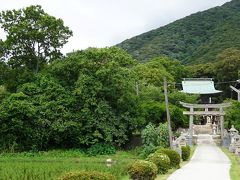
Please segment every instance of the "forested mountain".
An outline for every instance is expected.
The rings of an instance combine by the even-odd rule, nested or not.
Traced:
[[[132,38],[124,41],[116,46],[118,46],[126,50],[137,59],[144,61],[162,55],[166,55],[179,60],[185,64],[195,64],[212,61],[215,61],[217,54],[228,48],[240,48],[240,0],[233,0],[230,2],[226,3],[222,6],[213,8],[206,11],[196,13],[167,25]]]

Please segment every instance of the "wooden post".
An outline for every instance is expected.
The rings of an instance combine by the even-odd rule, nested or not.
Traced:
[[[193,114],[191,114],[189,117],[189,146],[192,146],[193,134]],[[190,109],[190,113],[192,113],[194,112],[194,108],[192,106]]]
[[[170,147],[173,148],[172,137],[172,131],[171,126],[170,115],[168,106],[168,102],[167,87],[167,81],[165,77],[164,78],[164,90],[165,100],[166,106],[167,120],[168,124],[169,138]]]
[[[224,117],[222,114],[220,117],[220,122],[221,134],[221,138],[223,144],[224,130]],[[223,108],[220,108],[220,112],[223,113]]]

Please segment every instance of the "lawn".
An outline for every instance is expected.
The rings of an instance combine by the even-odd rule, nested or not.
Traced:
[[[221,148],[224,153],[228,156],[231,161],[232,165],[231,163],[231,166],[230,172],[231,180],[239,180],[240,174],[240,157],[230,152],[229,151],[229,150],[225,148]]]
[[[66,172],[72,171],[87,170],[93,171],[108,172],[114,175],[119,179],[124,176],[126,176],[126,170],[127,166],[135,160],[140,158],[133,152],[119,151],[113,155],[101,155],[92,157],[88,157],[79,151],[75,150],[67,151],[58,150],[54,150],[54,151],[34,153],[25,153],[3,154],[0,155],[0,179],[6,179],[17,180],[21,179],[25,180],[50,180],[55,179],[61,175]],[[117,162],[111,167],[106,167],[106,159],[111,158]]]

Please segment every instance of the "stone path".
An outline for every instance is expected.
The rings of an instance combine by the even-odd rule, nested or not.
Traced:
[[[168,179],[169,180],[230,180],[230,176],[229,172],[231,163],[227,156],[222,152],[220,148],[217,147],[213,141],[211,136],[209,135],[198,135],[198,145],[194,153],[192,158],[189,163],[184,166],[173,173]]]

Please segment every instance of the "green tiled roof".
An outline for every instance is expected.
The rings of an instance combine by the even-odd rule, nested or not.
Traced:
[[[210,79],[185,79],[187,80],[183,80],[182,83],[183,90],[181,92],[185,93],[194,94],[213,94],[222,92],[223,91],[216,90],[214,86],[214,82]]]

